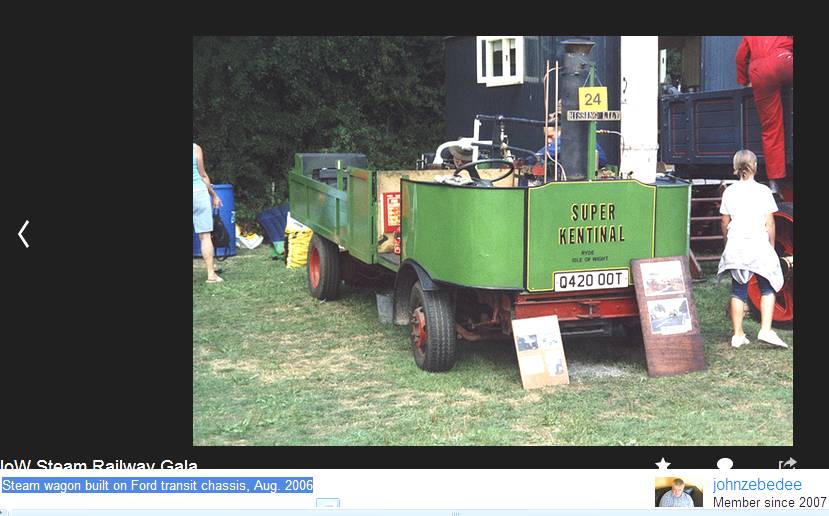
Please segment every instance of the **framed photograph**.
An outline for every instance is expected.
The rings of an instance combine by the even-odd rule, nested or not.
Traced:
[[[533,334],[531,335],[520,335],[517,337],[518,341],[518,352],[531,350],[538,349],[537,335]]]
[[[549,374],[555,376],[559,376],[564,374],[566,370],[563,356],[555,353],[544,353],[544,359],[547,371],[549,371]]]
[[[679,259],[664,261],[645,263],[641,263],[641,271],[644,290],[647,297],[659,295],[677,294],[681,294],[685,292],[682,264]]]
[[[539,349],[551,349],[562,344],[558,336],[553,332],[545,332],[537,335],[537,341]]]
[[[650,320],[651,330],[653,334],[669,335],[674,334],[686,333],[692,330],[691,317],[687,299],[683,297],[672,298],[653,300],[647,301],[648,315]]]

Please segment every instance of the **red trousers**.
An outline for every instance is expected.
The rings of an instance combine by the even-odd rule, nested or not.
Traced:
[[[755,101],[761,123],[763,150],[766,166],[766,174],[769,179],[780,179],[786,177],[785,160],[785,139],[781,93],[781,87],[792,85],[793,77],[793,56],[791,52],[782,50],[760,59],[751,59],[749,71]]]

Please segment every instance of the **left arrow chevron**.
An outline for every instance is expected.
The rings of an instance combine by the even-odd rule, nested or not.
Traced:
[[[24,244],[26,248],[29,248],[29,245],[25,239],[22,234],[24,230],[25,230],[29,223],[28,219],[25,222],[18,233],[18,235],[21,240]]]

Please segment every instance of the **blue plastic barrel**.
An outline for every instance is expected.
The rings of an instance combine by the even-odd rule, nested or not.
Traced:
[[[221,257],[226,255],[231,256],[235,256],[237,252],[236,244],[235,225],[235,212],[233,192],[233,186],[229,184],[212,184],[213,187],[222,202],[220,209],[220,216],[226,228],[230,234],[232,244],[228,253],[228,248],[220,248],[214,250],[214,256]],[[198,236],[194,231],[193,236],[193,257],[202,257],[201,248]]]

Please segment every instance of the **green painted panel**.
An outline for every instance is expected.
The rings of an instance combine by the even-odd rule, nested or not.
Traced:
[[[347,247],[350,254],[366,263],[374,263],[375,245],[375,237],[373,199],[373,184],[371,171],[349,167],[349,174],[347,182],[348,188],[347,192],[348,200],[348,240]]]
[[[298,220],[300,220],[307,217],[309,208],[308,203],[308,192],[304,185],[299,184],[294,181],[294,175],[289,172],[289,200],[292,213],[292,216]]]
[[[490,288],[523,289],[524,209],[525,190],[519,189],[461,187],[432,183],[426,183],[403,180],[401,206],[402,259],[412,258],[423,266],[433,279],[460,285]]]
[[[688,255],[689,247],[689,218],[691,189],[690,184],[682,184],[675,186],[661,186],[657,188],[656,231],[656,246],[655,257],[674,256],[683,256]]]
[[[289,173],[289,193],[291,205],[291,215],[300,222],[326,238],[339,244],[347,241],[347,226],[346,193],[335,188],[294,173]]]
[[[630,269],[630,259],[653,257],[654,239],[656,187],[632,180],[598,181],[559,182],[528,189],[528,224],[527,291],[554,291],[553,277],[556,272],[613,269]]]

